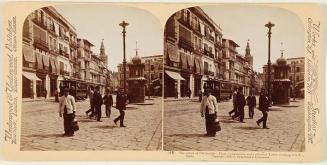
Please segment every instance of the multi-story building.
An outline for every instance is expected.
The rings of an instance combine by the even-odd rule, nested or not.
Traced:
[[[186,95],[186,91],[191,90],[191,96],[196,96],[200,90],[204,90],[201,88],[206,80],[215,78],[217,74],[221,74],[218,68],[221,63],[222,45],[222,35],[221,28],[199,7],[191,7],[193,8],[184,9],[172,15],[168,20],[166,24],[164,39],[164,56],[165,74],[164,78],[165,90],[165,96],[181,97]]]
[[[72,68],[76,61],[76,47],[73,46],[76,41],[76,31],[74,27],[52,7],[46,7],[37,10],[32,13],[25,19],[23,31],[23,98],[49,97],[54,95],[54,91],[59,88],[59,81],[73,76]]]
[[[296,97],[304,97],[304,83],[305,61],[304,57],[298,57],[294,58],[286,58],[287,64],[290,68],[289,73],[289,78],[291,82],[291,93],[292,97],[295,93]],[[263,72],[262,77],[264,85],[264,86],[267,90],[268,86],[268,81],[267,83],[268,75],[268,69],[267,65],[264,65],[263,68]],[[271,83],[274,79],[274,70],[272,66],[271,69]]]
[[[144,76],[146,80],[147,78],[147,89],[148,87],[150,91],[147,91],[147,96],[148,94],[153,95],[161,95],[162,92],[161,92],[163,81],[163,56],[161,55],[155,55],[153,56],[149,56],[141,57],[142,61],[145,65]]]
[[[54,96],[55,90],[59,90],[60,83],[64,80],[80,80],[90,82],[90,70],[89,70],[92,52],[90,48],[92,44],[86,40],[77,39],[77,35],[75,27],[68,22],[65,18],[52,7],[45,7],[35,11],[26,17],[23,27],[23,85],[22,97],[26,98],[49,97]],[[104,62],[96,63],[102,67],[107,68],[107,57],[104,52],[104,47],[102,42],[99,59]],[[100,76],[100,84],[104,82]]]

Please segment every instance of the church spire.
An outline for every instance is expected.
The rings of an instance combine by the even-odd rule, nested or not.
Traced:
[[[246,49],[245,56],[250,56],[251,55],[250,52],[249,40],[250,41],[248,38],[247,43]]]
[[[102,39],[101,43],[100,52],[100,56],[104,56],[105,54],[105,50],[103,40],[105,39]]]

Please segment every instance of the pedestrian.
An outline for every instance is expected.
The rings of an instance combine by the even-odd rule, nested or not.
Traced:
[[[250,94],[246,99],[249,110],[249,118],[252,119],[253,119],[254,113],[254,108],[256,105],[256,97],[254,96],[252,91],[251,90]]]
[[[236,105],[237,113],[231,117],[233,118],[231,119],[236,119],[234,118],[238,117],[240,122],[244,123],[244,106],[246,105],[246,101],[244,96],[243,93],[243,88],[241,87],[239,87],[236,95]]]
[[[44,87],[43,93],[45,100],[47,97],[47,91]]]
[[[104,98],[103,96],[103,101],[105,105],[105,109],[106,115],[109,119],[110,118],[111,112],[111,107],[113,104],[113,99],[111,93],[109,89],[106,89],[105,94]]]
[[[59,94],[57,89],[55,89],[54,94],[55,98],[55,102],[59,102]]]
[[[235,87],[234,89],[234,93],[233,91],[232,98],[233,108],[230,112],[229,110],[229,116],[232,116],[233,112],[235,116],[235,114],[237,114],[236,99],[237,91]]]
[[[124,120],[125,114],[124,110],[126,109],[126,97],[123,91],[123,89],[120,89],[117,94],[116,99],[116,109],[118,109],[120,113],[120,115],[116,118],[114,119],[114,123],[117,125],[118,120],[120,120],[120,127],[127,127],[124,124]]]
[[[101,107],[103,103],[103,101],[102,97],[100,93],[100,87],[98,86],[96,86],[95,89],[93,96],[93,102],[94,108],[96,119],[98,122],[102,122],[101,120],[102,110],[101,112]]]
[[[262,113],[263,114],[262,118],[261,118],[255,122],[258,124],[256,125],[260,126],[260,123],[263,122],[263,129],[269,129],[266,124],[267,122],[269,107],[269,101],[264,89],[263,88],[260,94],[259,101],[259,109]]]
[[[203,101],[202,100],[202,92],[203,91],[199,90],[199,102]]]
[[[95,113],[94,112],[93,98],[94,90],[93,92],[94,88],[91,86],[89,90],[89,95],[88,93],[89,97],[90,105],[90,109],[85,112],[87,117],[91,118],[92,117],[93,117]],[[91,115],[90,116],[88,115],[91,111]]]
[[[74,97],[69,94],[69,90],[69,89],[67,88],[63,89],[64,95],[62,96],[61,97],[59,101],[59,116],[64,118],[64,128],[65,134],[64,132],[63,136],[73,136],[74,134],[73,124],[75,111],[76,111],[75,101]]]
[[[205,97],[204,95],[201,104],[200,113],[201,111],[201,117],[205,117],[205,121],[206,129],[207,132],[205,136],[208,136],[213,137],[216,135],[216,131],[214,126],[215,122],[215,120],[217,117],[218,104],[216,99],[215,97],[211,95],[211,91],[208,87],[205,91]]]
[[[188,88],[188,97],[191,98],[191,90],[192,89]]]

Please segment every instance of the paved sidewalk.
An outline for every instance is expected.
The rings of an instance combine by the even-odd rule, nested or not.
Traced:
[[[285,107],[277,106],[273,106],[268,115],[268,122],[267,124],[270,129],[263,129],[256,124],[256,122],[262,115],[261,111],[255,108],[255,114],[254,119],[248,119],[248,107],[245,108],[245,123],[240,123],[231,119],[227,113],[232,109],[232,101],[219,103],[218,117],[221,123],[222,131],[217,133],[216,137],[204,137],[205,131],[205,122],[204,118],[201,118],[199,108],[201,103],[190,100],[180,100],[182,101],[168,102],[163,103],[165,107],[164,116],[164,150],[199,150],[206,151],[210,150],[221,151],[292,151],[297,152],[304,151],[304,104],[303,100],[299,100],[296,102],[291,102],[291,106]]]
[[[79,122],[80,130],[76,132],[73,137],[62,137],[63,132],[63,119],[59,117],[58,110],[58,103],[54,102],[45,101],[27,102],[23,102],[22,115],[22,125],[21,146],[21,150],[97,150],[161,150],[162,130],[161,122],[162,124],[161,98],[157,98],[153,100],[152,99],[153,105],[129,105],[126,110],[125,122],[126,128],[122,128],[115,126],[113,119],[119,115],[119,111],[114,108],[112,110],[112,114],[110,118],[105,117],[104,106],[102,106],[102,122],[98,122],[86,118],[85,112],[89,107],[89,101],[87,100],[81,102],[77,102],[77,112],[76,117]]]

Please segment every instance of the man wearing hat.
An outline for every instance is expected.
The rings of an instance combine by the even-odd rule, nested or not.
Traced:
[[[63,91],[64,91],[64,95],[60,98],[59,103],[59,116],[64,118],[64,132],[65,130],[64,136],[73,136],[74,134],[73,123],[75,111],[76,111],[75,100],[73,96],[69,95],[69,90],[68,88],[64,88]]]
[[[264,89],[262,89],[260,94],[259,101],[259,110],[262,111],[263,117],[261,118],[257,121],[256,122],[259,127],[260,125],[260,123],[263,122],[263,128],[265,129],[269,129],[266,124],[268,116],[269,106],[269,101],[267,95],[266,97],[266,93]]]
[[[201,111],[201,117],[205,117],[206,121],[206,129],[207,133],[206,136],[214,137],[216,135],[216,131],[214,128],[215,118],[216,120],[217,116],[218,104],[216,99],[212,94],[211,96],[211,91],[208,87],[205,91],[205,96],[203,96],[201,104],[200,113]]]

